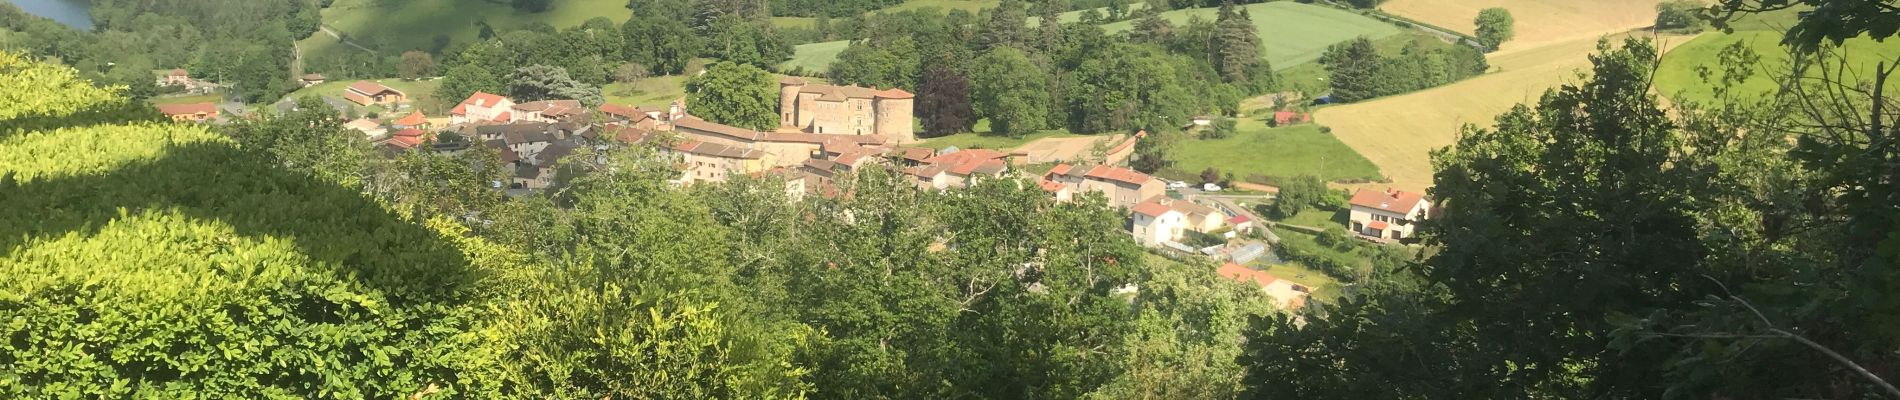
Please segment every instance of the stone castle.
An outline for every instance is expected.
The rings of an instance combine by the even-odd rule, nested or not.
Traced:
[[[915,141],[913,120],[914,94],[895,88],[883,90],[853,86],[841,86],[809,83],[799,78],[787,77],[780,81],[780,104],[781,126],[803,132],[829,134],[878,135],[898,143]]]

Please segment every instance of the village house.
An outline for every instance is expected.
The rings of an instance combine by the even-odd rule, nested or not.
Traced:
[[[794,77],[784,77],[780,83],[780,106],[781,126],[785,129],[808,133],[881,136],[897,143],[916,141],[913,121],[914,95],[901,89],[884,89],[816,84]]]
[[[451,124],[462,124],[480,121],[503,123],[513,122],[511,108],[515,104],[511,99],[498,95],[481,92],[476,92],[467,99],[460,103],[450,111]]]
[[[157,106],[161,113],[175,121],[182,122],[195,122],[202,123],[217,120],[219,112],[215,103],[206,102],[202,103],[176,104],[165,104]]]
[[[428,133],[424,131],[415,129],[404,129],[392,135],[387,139],[381,142],[384,147],[393,150],[409,150],[417,148],[419,145],[429,140]]]
[[[1178,243],[1184,235],[1187,225],[1186,216],[1172,207],[1162,202],[1165,197],[1159,197],[1132,206],[1129,224],[1129,230],[1140,244],[1151,247],[1160,247]]]
[[[1308,123],[1311,119],[1310,114],[1301,112],[1289,111],[1278,111],[1274,113],[1274,126],[1285,126]]]
[[[1064,164],[1058,164],[1043,176],[1044,180],[1051,181],[1067,186],[1074,196],[1089,192],[1101,192],[1107,197],[1111,205],[1124,208],[1131,207],[1144,200],[1165,194],[1166,188],[1163,182],[1148,175],[1130,169],[1100,165],[1089,167],[1081,167]]]
[[[407,95],[400,91],[372,81],[357,81],[346,88],[344,92],[345,98],[360,105],[368,106],[377,105],[393,107],[408,101]]]
[[[552,185],[556,177],[558,164],[560,160],[573,153],[578,147],[570,143],[544,143],[542,147],[529,157],[519,158],[515,163],[515,176],[513,180],[513,187],[518,188],[536,190],[544,189]]]
[[[821,157],[822,148],[826,142],[838,143],[846,142],[861,146],[882,144],[885,140],[880,136],[819,134],[795,132],[762,132],[710,122],[690,115],[682,114],[670,117],[660,125],[662,131],[669,129],[680,134],[685,139],[763,151],[765,166],[798,168],[805,160]]]
[[[1431,205],[1421,193],[1392,190],[1383,191],[1360,189],[1350,199],[1349,219],[1352,231],[1367,236],[1384,239],[1403,239],[1413,236],[1417,228],[1417,222],[1430,218],[1429,214]]]
[[[941,168],[946,175],[945,186],[952,188],[963,188],[972,186],[984,180],[1003,177],[1008,170],[1010,154],[986,149],[969,149],[967,150],[955,150],[923,160],[922,164]]]
[[[1252,269],[1243,265],[1229,262],[1224,264],[1217,269],[1217,273],[1226,278],[1238,281],[1244,284],[1258,285],[1264,293],[1271,298],[1277,307],[1290,310],[1303,307],[1310,290],[1304,286],[1280,278],[1266,272]]]
[[[343,127],[358,131],[364,134],[366,138],[373,139],[388,133],[388,130],[380,123],[374,120],[365,118],[351,121],[345,123]]]
[[[659,111],[648,111],[637,107],[612,104],[603,104],[599,109],[607,124],[627,126],[645,130],[657,130],[660,116]]]
[[[733,174],[751,174],[764,172],[763,151],[740,148],[705,142],[688,141],[665,148],[664,153],[679,154],[683,172],[679,182],[687,185],[705,182],[725,182]]]
[[[1217,209],[1189,201],[1168,199],[1165,195],[1161,198],[1168,205],[1184,215],[1185,229],[1205,233],[1210,233],[1226,226],[1227,216]]]
[[[552,123],[573,121],[585,115],[585,108],[576,100],[543,100],[512,105],[512,118],[510,122],[537,122]]]
[[[401,129],[420,129],[425,130],[429,129],[432,125],[424,114],[418,110],[395,120],[391,124],[394,128]]]
[[[165,73],[158,76],[155,84],[158,86],[183,86],[189,88],[193,85],[188,72],[184,69],[180,68],[178,69],[173,69]]]

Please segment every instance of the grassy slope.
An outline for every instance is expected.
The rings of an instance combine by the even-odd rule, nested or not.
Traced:
[[[603,88],[603,93],[609,103],[644,107],[649,108],[663,108],[684,95],[685,76],[659,76],[640,80],[631,84],[617,83],[610,84]]]
[[[1788,73],[1790,59],[1786,49],[1779,45],[1782,30],[1795,22],[1796,12],[1789,10],[1756,16],[1745,17],[1734,24],[1735,33],[1710,32],[1681,45],[1666,56],[1656,76],[1656,88],[1658,92],[1677,100],[1706,103],[1714,100],[1712,86],[1703,82],[1697,71],[1697,67],[1720,68],[1718,54],[1725,48],[1740,41],[1762,57],[1756,74],[1743,81],[1737,89],[1737,94],[1747,96],[1768,95],[1778,88],[1772,76]],[[1900,56],[1900,43],[1880,43],[1863,37],[1846,41],[1839,51],[1849,59],[1848,68],[1853,71],[1872,71],[1881,60],[1891,62]],[[1888,90],[1900,90],[1900,82],[1889,82]]]
[[[1261,121],[1243,118],[1239,123],[1239,131],[1230,138],[1215,140],[1187,140],[1177,144],[1168,157],[1177,163],[1172,170],[1163,173],[1180,178],[1213,167],[1224,173],[1233,173],[1239,180],[1254,175],[1285,177],[1306,174],[1317,175],[1326,180],[1353,178],[1375,179],[1381,176],[1379,168],[1332,135],[1321,132],[1316,124],[1267,129]]]
[[[381,52],[392,54],[407,50],[428,48],[435,35],[448,35],[454,42],[465,43],[476,40],[479,32],[474,22],[483,17],[498,33],[537,22],[545,22],[557,27],[574,26],[594,17],[605,17],[617,22],[627,20],[632,14],[624,0],[561,0],[552,10],[542,13],[524,13],[515,11],[503,2],[470,0],[336,0],[331,7],[322,12],[325,25],[348,35],[352,40]],[[329,46],[321,50],[336,51],[348,48],[340,46]]]
[[[1349,12],[1321,6],[1291,2],[1273,2],[1244,6],[1252,17],[1262,38],[1266,57],[1279,70],[1315,61],[1328,45],[1360,36],[1383,37],[1400,32],[1401,28]],[[812,69],[824,69],[848,44],[848,40],[799,45],[796,57],[784,65]],[[1199,8],[1164,12],[1162,16],[1179,25],[1196,16],[1212,21],[1217,10],[1213,8]],[[1126,31],[1133,25],[1132,20],[1103,25],[1111,33]],[[958,0],[912,1],[891,9],[900,9],[923,3],[978,3]],[[1069,21],[1080,17],[1078,11],[1063,14],[1062,20]]]
[[[439,117],[446,113],[448,105],[436,99],[433,94],[441,81],[406,81],[398,79],[381,79],[376,81],[386,86],[402,91],[412,99],[414,105],[430,116]],[[322,84],[300,89],[285,97],[294,99],[309,95],[316,95],[343,99],[343,91],[356,80],[344,80],[327,82]],[[358,111],[368,110],[365,108]]]
[[[1251,17],[1261,38],[1266,58],[1278,69],[1285,69],[1317,60],[1327,47],[1333,44],[1361,36],[1380,38],[1402,32],[1398,27],[1350,12],[1322,6],[1283,1],[1243,6]],[[1195,16],[1211,21],[1215,18],[1217,9],[1211,8],[1166,11],[1162,16],[1179,26]],[[1104,29],[1112,33],[1125,31],[1133,27],[1133,20],[1104,25]]]
[[[984,127],[978,126],[978,132],[958,134],[926,139],[914,144],[914,146],[938,149],[953,146],[963,149],[981,148],[986,149],[1011,149],[1039,139],[1048,138],[1063,138],[1084,136],[1069,133],[1063,130],[1045,130],[1019,138],[990,134]]]

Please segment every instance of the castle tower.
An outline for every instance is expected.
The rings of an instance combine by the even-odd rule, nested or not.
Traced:
[[[798,95],[807,82],[795,77],[787,76],[780,80],[779,111],[782,126],[796,126],[798,119],[797,113],[798,109],[797,104]]]
[[[873,133],[884,137],[898,143],[907,143],[915,141],[913,112],[914,108],[914,95],[901,89],[894,88],[876,92],[873,105],[874,117]]]

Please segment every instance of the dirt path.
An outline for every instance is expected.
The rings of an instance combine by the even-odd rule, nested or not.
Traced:
[[[1596,37],[1587,37],[1541,47],[1500,54],[1490,60],[1499,71],[1449,85],[1418,92],[1353,104],[1324,108],[1315,113],[1317,122],[1331,127],[1340,140],[1368,158],[1394,181],[1389,184],[1372,184],[1363,186],[1393,187],[1406,190],[1424,190],[1432,184],[1429,151],[1453,144],[1461,127],[1467,124],[1488,127],[1494,123],[1494,118],[1517,104],[1534,103],[1547,89],[1566,83],[1578,82],[1580,73],[1590,67],[1587,55],[1595,51]],[[1689,37],[1657,38],[1662,51],[1688,41]]]
[[[344,38],[338,33],[327,26],[320,25],[320,31],[344,44],[372,54],[376,53],[375,51]]]

